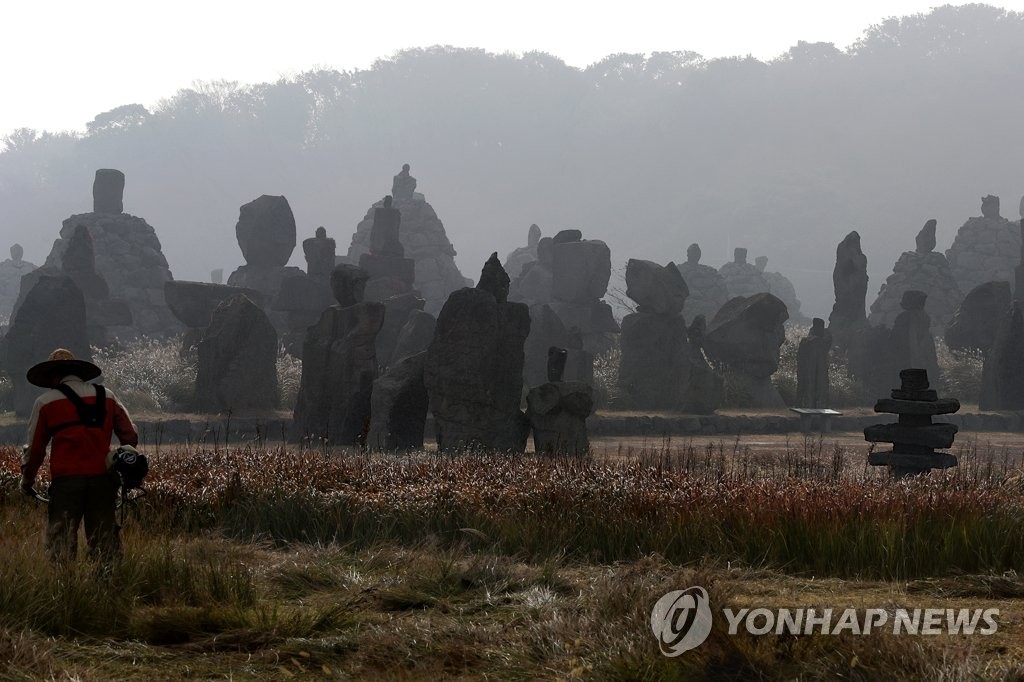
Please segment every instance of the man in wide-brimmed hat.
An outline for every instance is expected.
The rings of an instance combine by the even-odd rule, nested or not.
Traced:
[[[112,393],[97,385],[86,383],[100,375],[102,371],[92,363],[78,359],[67,349],[56,349],[47,360],[28,369],[27,378],[34,385],[49,389],[35,401],[29,423],[28,442],[23,458],[21,488],[27,495],[36,495],[33,486],[36,475],[46,456],[46,447],[50,444],[50,479],[46,548],[51,559],[58,563],[74,558],[77,552],[78,529],[83,520],[90,557],[109,565],[121,555],[119,531],[115,516],[118,481],[108,469],[107,457],[113,434],[124,445],[137,446],[138,434],[126,410]]]

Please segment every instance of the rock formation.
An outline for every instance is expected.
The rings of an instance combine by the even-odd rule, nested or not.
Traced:
[[[934,251],[936,221],[932,219],[927,221],[924,227],[917,236],[917,247],[915,251],[904,252],[896,262],[892,273],[881,287],[877,298],[871,306],[870,324],[891,327],[900,311],[899,301],[906,290],[918,290],[927,293],[927,311],[931,319],[934,333],[942,333],[962,300],[962,295],[944,254]]]
[[[946,252],[950,268],[961,292],[969,291],[986,281],[1002,281],[1013,282],[1014,268],[1018,263],[1021,250],[1021,237],[1017,225],[999,215],[999,198],[989,195],[982,199],[982,216],[969,218],[958,232],[952,245]]]
[[[830,408],[829,359],[829,353],[832,343],[831,334],[824,328],[824,319],[814,318],[808,335],[799,342],[797,357],[797,387],[796,406],[804,408]]]
[[[530,321],[530,331],[524,345],[524,384],[528,389],[544,383],[548,380],[549,348],[554,347],[563,348],[568,345],[568,334],[562,321],[548,304],[536,304],[529,307]]]
[[[6,336],[0,342],[0,363],[14,384],[15,413],[20,417],[29,417],[34,400],[43,390],[28,384],[25,373],[33,365],[45,359],[48,353],[56,348],[67,348],[79,359],[90,360],[91,355],[86,326],[86,305],[84,296],[71,277],[62,274],[57,276],[43,275],[37,278],[25,296],[24,301],[14,316]]]
[[[0,263],[0,322],[12,316],[13,310],[18,297],[23,276],[35,270],[37,266],[23,259],[23,249],[19,244],[15,244],[10,247],[10,258]]]
[[[270,307],[274,312],[272,319],[281,331],[282,345],[293,355],[300,356],[307,329],[317,321],[324,310],[331,305],[333,300],[330,281],[335,259],[335,240],[327,237],[325,228],[321,227],[314,232],[314,237],[305,239],[302,244],[307,267],[305,274],[290,267],[285,270],[286,276],[281,281],[279,290]]]
[[[523,452],[528,435],[529,423],[519,408],[522,395],[525,341],[530,331],[529,309],[525,304],[505,301],[508,292],[509,280],[494,253],[484,266],[479,285],[475,288],[462,288],[449,296],[438,316],[434,338],[427,352],[425,378],[436,426],[438,450],[450,452],[478,448],[497,451]]]
[[[628,296],[638,304],[638,311],[623,318],[620,345],[622,354],[619,372],[619,387],[631,407],[643,409],[681,410],[686,401],[689,387],[690,354],[687,325],[681,314],[688,292],[685,282],[673,263],[663,267],[654,262],[629,259],[625,275]]]
[[[710,320],[728,300],[729,295],[725,280],[716,268],[700,264],[701,250],[698,244],[694,243],[687,248],[687,262],[677,266],[690,292],[683,310],[684,319],[693,321],[699,314]]]
[[[409,165],[405,164],[401,172],[395,176],[392,187],[393,207],[400,212],[402,229],[399,237],[406,257],[414,261],[415,275],[413,285],[425,302],[425,310],[436,315],[450,293],[469,283],[460,273],[454,261],[456,253],[445,232],[444,227],[434,210],[421,193],[415,192],[416,180],[409,173]],[[371,236],[376,210],[385,206],[382,200],[372,206],[357,227],[352,239],[347,258],[352,264],[360,262],[363,255],[371,251]]]
[[[384,305],[378,302],[364,302],[365,285],[369,277],[364,270],[352,265],[338,265],[332,273],[331,284],[336,303],[324,311],[316,325],[309,328],[303,347],[303,362],[299,393],[293,419],[293,433],[298,438],[319,439],[333,445],[363,445],[369,430],[372,386],[377,375],[376,337],[384,321]]]
[[[719,270],[726,284],[730,299],[736,297],[744,297],[768,291],[768,284],[761,272],[756,266],[747,262],[747,248],[735,248],[734,253],[734,261],[723,265]]]
[[[784,322],[789,318],[785,303],[770,293],[761,293],[746,297],[737,297],[730,300],[716,315],[705,338],[705,349],[711,358],[728,369],[739,389],[738,399],[740,406],[758,408],[781,408],[786,406],[770,378],[778,368],[780,348],[785,338]]]
[[[164,292],[165,300],[170,310],[186,329],[182,342],[182,353],[187,354],[199,344],[207,327],[211,324],[213,311],[233,297],[240,295],[244,296],[261,308],[265,305],[261,294],[254,290],[218,284],[176,280],[166,282]]]
[[[276,407],[278,396],[276,365],[278,342],[277,333],[264,311],[245,295],[236,295],[220,304],[212,313],[210,325],[205,331],[197,349],[196,401],[200,412],[211,413],[236,412],[250,410],[268,410]]]
[[[122,205],[123,182],[118,181],[119,172],[101,168],[94,183],[94,212],[74,215],[65,220],[44,266],[60,270],[69,241],[78,225],[84,225],[88,230],[94,244],[95,268],[105,279],[111,291],[128,305],[131,312],[131,325],[107,328],[114,339],[142,335],[161,337],[177,333],[181,329],[163,298],[164,283],[173,279],[154,228],[143,219],[114,210]]]

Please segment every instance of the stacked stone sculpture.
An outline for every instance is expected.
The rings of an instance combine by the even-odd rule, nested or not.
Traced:
[[[342,264],[333,269],[331,280],[332,290],[337,303],[324,311],[317,323],[309,328],[303,346],[303,362],[299,393],[293,417],[293,434],[299,439],[312,439],[334,445],[364,445],[370,428],[371,395],[374,381],[377,376],[376,337],[384,321],[384,305],[378,302],[364,302],[368,273],[355,266]]]
[[[682,312],[685,319],[693,321],[698,316],[702,316],[706,319],[711,319],[728,300],[729,295],[725,280],[716,268],[700,264],[701,250],[698,244],[694,243],[687,248],[687,261],[677,266],[690,292]]]
[[[10,247],[10,258],[0,263],[0,321],[11,316],[19,294],[22,277],[35,270],[37,266],[23,259],[23,249],[19,244],[15,244]]]
[[[869,324],[891,327],[900,311],[899,301],[906,290],[919,290],[927,294],[927,311],[931,319],[934,333],[942,333],[950,321],[963,297],[944,254],[934,251],[936,240],[936,221],[930,218],[916,238],[916,250],[904,252],[896,262],[892,273],[882,285],[877,298],[871,306]]]
[[[638,304],[637,311],[623,318],[620,345],[622,354],[619,372],[619,388],[631,407],[644,409],[681,410],[685,404],[689,388],[690,353],[687,326],[681,313],[688,295],[688,287],[673,262],[663,267],[654,262],[630,259],[627,264],[625,276],[628,296]]]
[[[830,407],[829,354],[832,344],[831,334],[825,329],[824,320],[820,318],[814,318],[808,335],[800,341],[797,354],[797,387],[796,406],[803,408],[821,409]]]
[[[65,220],[44,266],[59,270],[73,233],[80,224],[86,226],[93,241],[96,271],[104,277],[111,291],[126,303],[131,312],[131,323],[125,326],[111,326],[107,331],[115,338],[142,336],[161,337],[177,333],[181,329],[163,298],[165,282],[173,279],[154,228],[142,219],[122,212],[124,175],[113,169],[97,170],[93,188],[94,212],[74,215]]]
[[[952,245],[945,253],[951,270],[961,292],[967,292],[988,281],[1001,281],[1014,282],[1014,267],[1018,264],[1022,244],[1018,225],[1000,216],[999,197],[988,195],[982,199],[981,216],[969,218],[959,230]]]
[[[756,266],[747,262],[747,248],[735,248],[734,253],[734,261],[723,265],[719,271],[725,281],[730,298],[750,296],[759,293],[768,292],[768,284],[761,272]]]
[[[740,406],[755,408],[785,408],[784,401],[771,381],[771,377],[778,368],[780,348],[785,338],[784,322],[789,318],[785,303],[770,293],[760,293],[752,296],[733,298],[717,313],[705,338],[705,348],[711,358],[728,369],[740,389],[736,399]]]
[[[26,373],[29,368],[44,359],[53,348],[65,348],[73,352],[78,359],[90,360],[91,355],[86,323],[86,303],[82,292],[71,277],[61,274],[56,276],[43,275],[35,279],[22,304],[14,315],[7,333],[0,343],[0,364],[14,383],[14,402],[16,415],[24,418],[29,416],[34,401],[41,391],[27,382]]]
[[[803,322],[807,319],[800,311],[801,303],[797,296],[795,288],[791,281],[780,272],[766,271],[768,259],[766,256],[758,256],[755,260],[755,266],[761,273],[768,287],[767,291],[783,301],[786,306],[790,316],[790,320],[796,322]]]
[[[409,165],[405,164],[399,174],[394,177],[392,188],[393,202],[390,206],[400,212],[402,229],[399,238],[406,257],[414,261],[414,277],[413,286],[425,301],[425,311],[435,315],[440,310],[449,294],[469,283],[460,273],[454,261],[456,251],[446,235],[444,227],[434,210],[421,193],[415,192],[417,180],[409,174]],[[373,227],[377,209],[385,207],[383,199],[372,206],[357,227],[348,251],[347,259],[351,264],[359,263],[363,255],[372,251],[371,246]]]
[[[212,313],[211,321],[197,347],[196,403],[200,413],[235,413],[250,410],[268,410],[276,407],[278,399],[276,364],[278,345],[277,333],[264,311],[246,296],[236,295],[221,303]]]
[[[872,443],[888,443],[893,445],[891,450],[870,453],[868,461],[873,466],[889,466],[894,476],[905,477],[925,473],[931,469],[952,467],[958,464],[955,455],[935,451],[952,447],[958,428],[951,423],[932,423],[932,417],[957,412],[961,406],[956,399],[939,399],[935,390],[929,388],[927,370],[918,368],[900,370],[901,388],[892,390],[890,398],[879,399],[874,406],[874,412],[899,415],[898,422],[870,426],[864,429],[865,440]]]
[[[524,360],[524,344],[530,330],[530,314],[526,304],[507,301],[510,282],[495,252],[485,264],[477,288],[461,288],[449,296],[438,316],[434,338],[428,349],[424,377],[436,426],[438,449],[444,453],[483,448],[490,451],[524,452],[530,424],[519,408],[522,395]]]
[[[592,413],[594,405],[593,389],[589,384],[577,381],[562,381],[567,358],[566,349],[551,346],[549,350],[548,381],[531,389],[527,396],[527,417],[531,425],[536,453],[547,455],[566,455],[573,456],[586,454],[590,448],[586,427],[586,418]]]

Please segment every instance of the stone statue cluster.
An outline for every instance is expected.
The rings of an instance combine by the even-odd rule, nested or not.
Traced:
[[[409,163],[393,178],[391,207],[400,212],[402,229],[400,239],[406,257],[414,261],[414,287],[425,301],[424,310],[436,316],[450,293],[467,285],[467,280],[463,277],[455,263],[456,251],[446,234],[443,224],[423,194],[416,192],[417,181],[410,173]],[[372,205],[362,221],[357,226],[345,260],[352,264],[358,264],[364,254],[371,252],[371,235],[377,209],[384,208],[384,199]]]

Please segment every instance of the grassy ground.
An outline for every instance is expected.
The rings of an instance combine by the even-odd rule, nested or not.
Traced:
[[[87,561],[59,571],[48,566],[41,548],[42,507],[14,493],[16,451],[0,449],[0,679],[480,679],[1024,679],[1024,488],[1019,447],[961,439],[961,468],[916,481],[896,482],[864,464],[863,444],[756,437],[748,441],[624,446],[608,456],[574,460],[424,454],[389,457],[258,448],[153,452],[149,493],[125,527],[126,556],[110,582],[97,580]],[[663,658],[649,627],[650,610],[661,594],[693,585],[706,586],[715,607],[1000,608],[999,631],[991,636],[728,635],[720,619],[704,645],[678,658]]]

